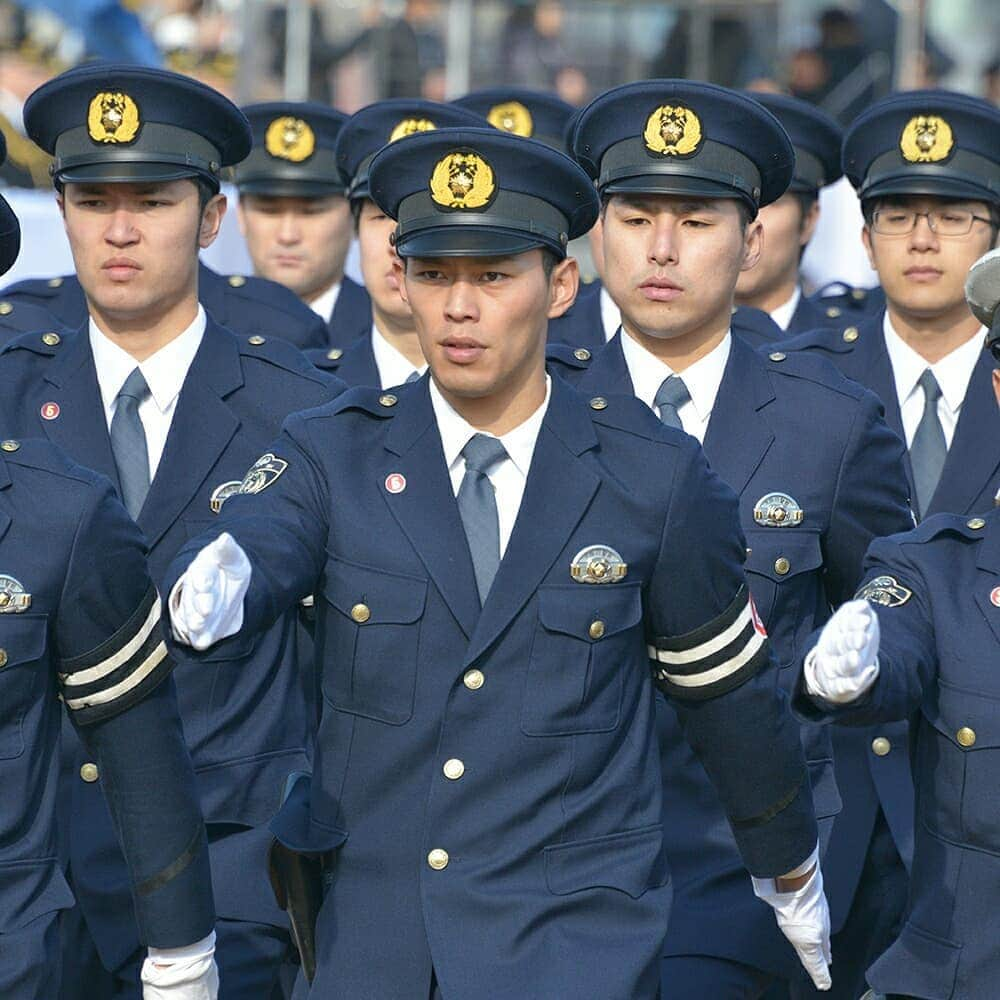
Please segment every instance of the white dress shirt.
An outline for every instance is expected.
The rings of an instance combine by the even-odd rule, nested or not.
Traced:
[[[426,362],[417,369],[380,331],[373,323],[371,334],[373,352],[382,390],[403,384],[415,372],[420,376],[427,370]]]
[[[150,396],[140,404],[138,411],[146,436],[150,481],[154,478],[165,446],[177,400],[191,364],[201,344],[206,327],[206,315],[200,303],[195,319],[185,331],[141,363],[103,334],[91,317],[89,324],[89,336],[106,419],[109,430],[117,405],[117,397],[129,375],[138,365],[150,390]]]
[[[675,374],[682,377],[691,399],[679,407],[678,412],[684,431],[703,443],[711,415],[731,350],[731,335],[729,331],[716,348],[682,372],[676,372],[631,337],[623,329],[621,341],[626,364],[632,381],[636,397],[660,415],[654,401],[657,392],[665,379]]]
[[[508,455],[495,467],[489,477],[495,491],[498,514],[500,555],[503,557],[517,518],[538,435],[549,403],[551,392],[551,380],[546,375],[546,391],[544,401],[533,414],[518,426],[499,438]],[[444,398],[431,378],[430,394],[454,494],[458,494],[465,472],[465,460],[461,453],[467,443],[477,432]]]
[[[924,411],[925,399],[923,390],[918,383],[924,371],[930,368],[941,389],[937,411],[947,445],[950,448],[965,395],[975,367],[981,354],[986,329],[982,327],[966,342],[934,364],[930,364],[896,333],[887,311],[884,316],[883,331],[894,379],[907,448],[911,445]]]
[[[314,300],[308,304],[310,308],[322,318],[324,322],[329,323],[338,298],[341,287],[341,282],[336,282]]]
[[[770,312],[770,316],[774,321],[783,331],[787,330],[790,323],[801,298],[801,290],[797,284],[792,295],[787,301]]]
[[[603,284],[599,292],[602,325],[606,342],[613,338],[621,325],[621,311]]]

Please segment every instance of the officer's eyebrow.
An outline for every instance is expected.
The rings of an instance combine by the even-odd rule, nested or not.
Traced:
[[[652,195],[648,196],[623,194],[618,194],[620,202],[630,208],[650,214],[655,214],[668,206],[675,214],[688,214],[694,212],[717,212],[719,208],[714,199],[686,198],[682,200],[675,200],[671,195]],[[664,198],[670,199],[665,203]]]

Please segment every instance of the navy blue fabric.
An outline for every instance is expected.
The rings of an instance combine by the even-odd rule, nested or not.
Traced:
[[[661,1000],[756,1000],[762,996],[769,981],[767,974],[752,966],[719,957],[696,954],[673,956],[664,959],[661,968]]]
[[[865,560],[866,581],[890,575],[907,596],[893,607],[872,604],[880,623],[879,677],[869,692],[854,704],[836,707],[812,701],[799,683],[795,707],[805,717],[864,727],[916,716],[914,776],[918,789],[916,835],[905,924],[898,939],[868,972],[868,982],[880,993],[982,1000],[995,996],[1000,959],[996,946],[996,899],[1000,890],[1000,842],[996,820],[996,749],[1000,744],[1000,680],[996,668],[1000,652],[1000,610],[993,595],[1000,575],[1000,511],[994,510],[977,519],[945,514],[932,517],[910,532],[874,542]]]
[[[783,332],[783,337],[793,337],[805,332],[820,328],[836,329],[841,332],[852,326],[857,326],[858,322],[864,318],[865,313],[860,309],[808,296],[802,294],[787,327]]]
[[[334,348],[329,350],[306,352],[306,356],[316,367],[334,374],[350,387],[359,386],[381,387],[381,381],[372,346],[371,333],[366,336],[357,338],[345,349]]]
[[[20,229],[17,217],[5,199],[0,196],[0,275],[6,273],[16,260],[20,246]],[[6,140],[0,133],[0,165],[6,160]]]
[[[946,90],[930,89],[896,93],[870,106],[851,123],[845,134],[842,155],[843,171],[862,198],[888,194],[934,194],[965,198],[978,198],[1000,204],[1000,109],[984,99]],[[909,162],[901,151],[901,137],[909,122],[917,116],[934,116],[944,120],[951,129],[953,144],[943,159],[936,155],[933,160]],[[961,153],[969,153],[978,158],[975,162],[963,162]]]
[[[66,330],[63,322],[47,309],[30,301],[26,297],[18,296],[15,302],[0,298],[0,346],[23,333],[30,332],[55,332],[61,335]]]
[[[337,162],[348,187],[351,200],[370,197],[367,169],[372,157],[389,143],[394,132],[403,122],[421,123],[420,128],[473,128],[486,126],[485,118],[467,109],[453,105],[418,99],[394,98],[373,103],[357,111],[341,128],[336,147]]]
[[[854,318],[850,322],[865,318],[865,314],[880,312],[885,306],[885,296],[880,286],[869,287],[856,287],[840,281],[834,281],[826,284],[809,296],[811,301],[822,308],[829,320],[836,320],[842,312],[847,319],[847,314],[852,314]],[[830,308],[840,311],[835,315],[830,313]],[[832,326],[837,324],[828,323]]]
[[[30,608],[0,614],[0,642],[6,654],[0,676],[0,770],[4,787],[0,824],[0,993],[21,1000],[56,996],[60,970],[57,916],[74,902],[59,862],[59,747],[61,722],[69,715],[65,731],[87,741],[86,760],[97,762],[103,781],[92,785],[94,794],[109,801],[130,866],[124,903],[139,921],[132,938],[160,947],[177,947],[203,938],[215,923],[207,849],[189,756],[184,745],[174,687],[167,670],[141,700],[117,709],[110,703],[104,719],[83,727],[57,698],[59,673],[82,656],[97,665],[128,644],[138,627],[127,628],[136,611],[149,602],[151,589],[142,537],[104,478],[73,464],[47,441],[23,441],[0,459],[0,567],[30,594]],[[134,912],[129,895],[133,878],[141,884],[155,878],[186,856],[177,873],[158,888],[149,884],[135,899]]]
[[[288,288],[266,279],[241,275],[223,276],[202,263],[199,267],[199,299],[209,315],[219,324],[242,334],[253,334],[279,338],[302,350],[323,347],[327,339],[326,324]],[[26,279],[15,283],[0,292],[0,300],[8,302],[15,308],[5,317],[0,314],[0,332],[9,328],[24,332],[36,332],[53,329],[53,323],[75,329],[87,320],[88,312],[85,295],[75,274],[49,279]],[[20,313],[23,306],[39,306],[46,313]]]
[[[364,287],[345,275],[327,327],[328,347],[344,350],[370,332],[372,325],[372,305],[370,296]]]
[[[754,209],[777,200],[789,186],[794,168],[794,151],[785,130],[774,116],[754,99],[738,92],[708,83],[673,79],[640,81],[613,88],[598,96],[582,111],[573,128],[571,153],[595,181],[600,177],[602,159],[611,147],[627,139],[641,139],[651,114],[660,106],[679,106],[693,111],[701,121],[702,144],[688,155],[671,158],[678,174],[706,180],[704,164],[707,140],[726,146],[748,158],[758,171],[760,184],[756,197],[745,196]],[[663,159],[660,155],[643,149],[632,164],[631,179],[645,179],[658,186],[663,178],[644,168]],[[708,169],[717,185],[728,186],[715,166]],[[656,191],[660,187],[654,186],[645,190]]]
[[[194,762],[201,805],[210,826],[224,824],[257,831],[260,842],[239,862],[223,857],[214,838],[212,846],[216,903],[221,917],[285,926],[285,916],[274,903],[263,861],[266,824],[276,808],[286,773],[308,766],[309,737],[294,645],[295,615],[286,615],[250,644],[223,643],[195,665],[181,655],[174,673],[186,739]],[[210,322],[179,396],[163,455],[137,523],[150,547],[150,572],[159,585],[169,561],[187,540],[218,522],[210,500],[221,485],[239,483],[289,413],[334,397],[342,384],[310,366],[296,350],[275,339],[258,345]],[[9,433],[48,437],[82,463],[115,479],[116,472],[87,330],[83,326],[52,347],[31,333],[7,345],[0,358],[0,421]],[[128,879],[99,785],[81,782],[77,770],[86,758],[78,743],[69,742],[61,795],[68,804],[70,861],[76,893],[107,969],[118,967],[137,947],[135,920],[127,895]],[[57,403],[61,414],[52,421],[39,414],[45,402]]]
[[[524,136],[536,139],[562,152],[567,152],[564,137],[568,124],[576,111],[574,107],[553,93],[520,87],[494,87],[475,91],[454,100],[452,104],[471,110],[489,121],[493,126],[507,131],[495,110],[498,106],[515,102],[520,104],[528,111],[531,121],[530,129]]]
[[[317,925],[319,968],[310,996],[327,998],[388,997],[424,1000],[433,967],[445,996],[493,995],[655,998],[669,902],[647,641],[652,636],[682,636],[719,618],[741,591],[744,540],[735,525],[735,498],[709,470],[697,445],[630,399],[610,399],[603,409],[555,377],[516,524],[485,606],[480,610],[472,564],[444,458],[426,378],[394,390],[395,403],[373,389],[351,389],[331,405],[291,417],[272,452],[290,464],[270,489],[228,502],[220,522],[247,552],[254,569],[246,604],[246,631],[258,630],[306,593],[316,593],[323,699],[307,828],[288,839],[336,851],[332,882]],[[812,850],[817,834],[796,730],[787,726],[773,662],[718,698],[675,704],[688,737],[709,769],[738,825],[747,863],[756,871],[784,872]],[[625,579],[606,587],[575,583],[569,569],[576,553],[594,543],[614,547],[628,567]],[[182,549],[168,576],[175,580],[208,535]],[[466,764],[461,780],[444,778],[441,764],[454,755]],[[426,858],[435,847],[449,851],[448,867],[433,871]],[[760,815],[789,793],[790,804],[767,821]],[[355,621],[359,601],[370,611],[363,625]],[[482,685],[462,679],[473,668],[482,674]],[[595,620],[604,622],[603,638],[589,631]],[[477,941],[475,949],[455,948],[460,939]]]
[[[812,629],[829,617],[830,608],[853,596],[860,576],[863,555],[871,539],[910,526],[902,442],[885,424],[878,400],[817,359],[762,355],[735,336],[703,445],[712,468],[739,496],[741,522],[748,546],[746,569],[751,593],[771,639],[779,663],[782,683],[788,690]],[[681,725],[671,706],[660,698],[657,712],[664,785],[666,847],[675,879],[674,908],[665,950],[668,955],[704,954],[727,958],[790,979],[802,977],[798,959],[776,926],[771,909],[754,897],[722,809],[699,762],[684,743]],[[813,784],[813,794],[824,849],[840,805],[829,734],[816,727],[804,727],[802,737]],[[577,383],[586,393],[634,393],[618,334],[595,358]],[[753,515],[759,501],[775,491],[792,496],[804,513],[801,523],[787,527],[761,525]],[[780,558],[789,562],[784,573],[777,563]]]

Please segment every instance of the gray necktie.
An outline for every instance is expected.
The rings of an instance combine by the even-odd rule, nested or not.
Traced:
[[[475,434],[461,451],[467,467],[457,497],[458,506],[472,558],[481,604],[485,602],[500,562],[499,527],[495,490],[488,476],[489,471],[508,455],[499,439],[482,434]]]
[[[150,396],[150,390],[140,370],[137,366],[129,375],[117,396],[117,404],[110,428],[111,445],[118,472],[123,503],[133,519],[138,518],[150,486],[149,460],[145,432],[138,411],[140,403]]]
[[[929,367],[922,374],[918,383],[924,391],[925,401],[924,411],[910,446],[910,456],[919,515],[925,517],[938,484],[947,455],[947,444],[938,414],[938,401],[942,395],[940,387]]]
[[[676,375],[670,375],[662,382],[654,398],[654,405],[659,411],[661,421],[668,426],[683,430],[683,425],[679,415],[679,408],[690,400],[690,395],[682,378]]]
[[[421,376],[418,371],[414,370],[406,377],[405,384],[413,383],[419,380]]]

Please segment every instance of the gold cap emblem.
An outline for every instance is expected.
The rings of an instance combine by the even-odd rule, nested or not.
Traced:
[[[446,208],[475,209],[487,206],[495,193],[496,188],[493,169],[482,157],[472,151],[460,150],[448,154],[436,164],[430,180],[430,188],[433,202]]]
[[[498,129],[523,137],[531,137],[533,133],[533,119],[527,107],[518,101],[511,101],[495,105],[488,113],[487,119],[491,125]]]
[[[399,122],[390,134],[388,142],[391,143],[406,136],[420,132],[432,131],[436,129],[436,125],[428,119],[422,118],[406,118]]]
[[[101,92],[94,97],[89,105],[87,122],[89,135],[95,142],[112,143],[130,143],[136,138],[141,124],[137,105],[125,92]]]
[[[954,145],[954,140],[951,127],[942,117],[930,115],[920,115],[912,117],[904,128],[900,140],[900,149],[904,159],[909,162],[924,163],[942,161],[949,155]]]
[[[265,149],[271,156],[297,163],[307,160],[315,151],[315,135],[309,124],[302,119],[284,115],[272,121],[268,127],[265,136]]]
[[[651,151],[666,155],[681,156],[693,153],[699,146],[703,137],[700,120],[694,112],[686,107],[663,105],[654,110],[647,120],[644,135],[645,144]]]

